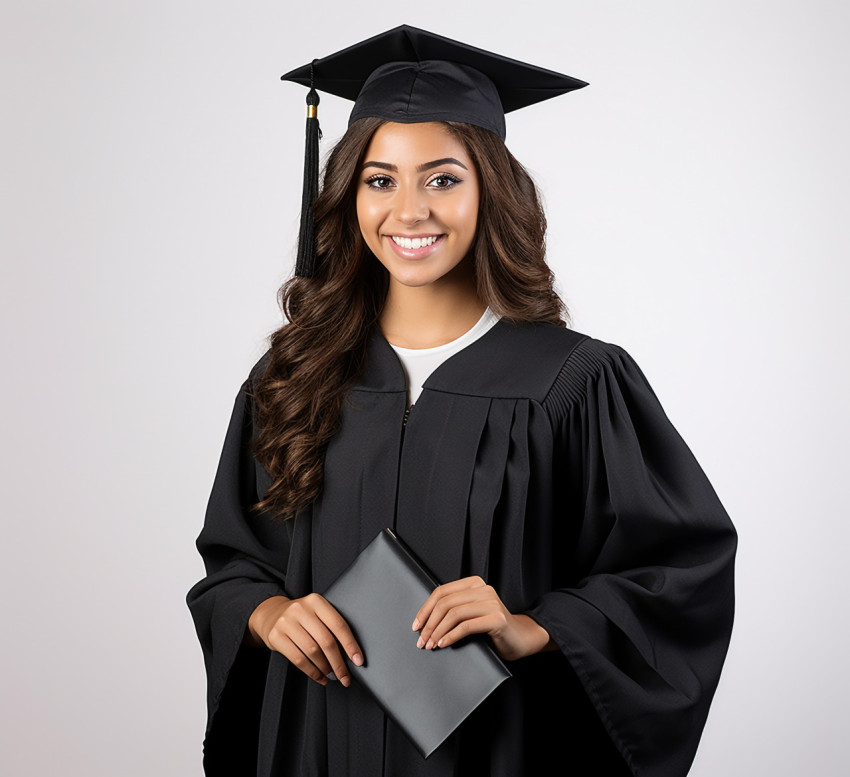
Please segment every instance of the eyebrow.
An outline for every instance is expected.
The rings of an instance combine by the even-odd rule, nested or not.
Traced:
[[[448,157],[424,163],[415,168],[417,172],[422,172],[429,169],[447,164],[455,164],[468,171],[468,168],[458,160],[454,158]],[[370,167],[375,167],[395,172],[399,171],[396,165],[383,162],[373,161],[369,161],[362,165],[361,170]]]

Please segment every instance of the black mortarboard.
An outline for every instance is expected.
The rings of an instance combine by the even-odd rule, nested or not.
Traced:
[[[284,74],[281,78],[309,86],[305,169],[296,275],[311,276],[315,271],[313,223],[313,204],[318,191],[318,141],[320,134],[317,116],[318,95],[316,89],[355,101],[348,123],[367,116],[407,123],[447,120],[463,122],[487,128],[504,140],[506,135],[504,114],[585,86],[588,82],[495,54],[409,25],[402,25]]]

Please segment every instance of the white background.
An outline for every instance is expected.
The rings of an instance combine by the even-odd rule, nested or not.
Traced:
[[[4,0],[0,14],[2,332],[2,495],[0,772],[5,775],[198,776],[206,706],[202,658],[184,596],[204,570],[194,547],[236,391],[281,319],[274,294],[293,268],[302,178],[305,88],[278,80],[282,73],[404,22],[587,80],[591,86],[507,117],[509,147],[539,181],[550,220],[550,258],[578,330],[624,346],[641,365],[670,417],[699,460],[738,528],[737,617],[732,645],[691,775],[846,775],[848,670],[847,587],[848,382],[845,296],[848,288],[848,6],[845,2],[732,1],[526,2],[496,13],[491,2],[431,2],[422,11],[398,11],[402,4],[77,0]],[[323,156],[345,129],[351,103],[322,95]]]

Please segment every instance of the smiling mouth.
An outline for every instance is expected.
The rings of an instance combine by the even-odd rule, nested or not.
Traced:
[[[434,244],[443,235],[434,235],[412,238],[396,235],[389,235],[390,239],[398,245],[409,250],[428,246]]]
[[[439,248],[447,235],[443,234],[436,236],[429,236],[422,238],[415,238],[413,239],[390,235],[386,236],[396,254],[404,258],[417,259],[429,255]]]

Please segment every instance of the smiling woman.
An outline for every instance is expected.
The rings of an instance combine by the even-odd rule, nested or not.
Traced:
[[[384,248],[394,248],[392,256],[407,259],[419,259],[436,254],[435,243],[439,243],[441,263],[447,273],[466,257],[476,231],[478,207],[478,175],[462,144],[442,125],[434,121],[420,124],[387,123],[376,131],[366,151],[367,160],[362,169],[367,175],[357,194],[357,213],[364,239],[371,250],[394,277],[392,267],[401,263],[384,261]],[[429,162],[419,162],[422,156],[428,157],[440,153],[447,155]],[[379,162],[374,159],[399,159],[398,163]],[[376,173],[371,168],[389,171],[392,175]],[[423,263],[405,263],[411,267],[421,267]]]
[[[470,250],[476,233],[479,204],[479,182],[475,165],[460,140],[439,122],[409,124],[387,123],[378,128],[365,151],[367,160],[362,167],[363,181],[357,188],[356,206],[361,235],[372,253],[387,271],[390,282],[380,325],[392,343],[407,347],[420,348],[442,344],[462,335],[480,318],[486,306],[476,297]],[[423,328],[412,320],[433,322]]]
[[[208,775],[349,777],[531,775],[553,769],[581,775],[683,777],[693,760],[729,645],[734,607],[735,528],[698,463],[669,420],[642,370],[624,348],[573,330],[544,254],[546,221],[534,181],[506,147],[504,113],[586,85],[576,79],[509,59],[405,25],[283,76],[309,86],[308,150],[316,139],[316,87],[356,100],[347,130],[328,157],[320,192],[314,203],[307,169],[305,218],[296,273],[279,291],[286,319],[238,391],[198,546],[208,573],[186,594],[206,661],[209,693],[203,764]],[[441,583],[396,628],[409,630],[412,650],[439,650],[484,639],[512,673],[426,758],[355,678],[369,657],[347,621],[322,594],[384,527],[390,527]]]

